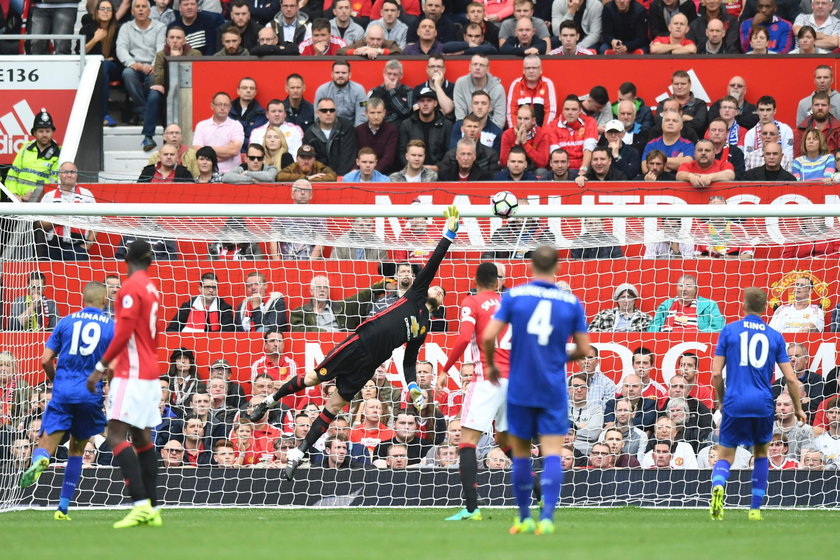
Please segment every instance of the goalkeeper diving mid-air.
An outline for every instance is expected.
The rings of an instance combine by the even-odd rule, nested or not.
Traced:
[[[375,368],[392,356],[393,350],[405,344],[403,367],[408,391],[418,411],[425,403],[425,396],[416,383],[416,363],[419,351],[426,338],[430,325],[430,315],[442,305],[446,291],[440,286],[429,287],[442,260],[455,238],[459,225],[459,214],[456,206],[451,206],[443,213],[447,220],[441,239],[426,264],[418,274],[411,288],[396,302],[359,325],[351,335],[331,350],[321,363],[312,370],[294,377],[285,383],[272,395],[255,407],[249,419],[256,423],[283,397],[313,386],[335,379],[337,388],[312,426],[304,442],[287,453],[287,466],[284,472],[285,479],[291,479],[306,452],[326,431],[336,416],[374,375]]]

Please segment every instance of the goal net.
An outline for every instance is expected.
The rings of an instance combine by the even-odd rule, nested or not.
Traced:
[[[316,185],[307,204],[296,204],[291,185],[89,185],[97,204],[2,205],[0,375],[2,418],[0,454],[0,509],[56,504],[68,450],[63,446],[34,489],[20,490],[16,481],[32,453],[51,389],[39,365],[45,342],[57,319],[82,307],[82,287],[92,279],[112,286],[111,298],[125,275],[125,247],[138,237],[152,242],[156,259],[150,271],[161,291],[159,364],[165,381],[164,422],[153,431],[162,466],[159,489],[164,506],[460,506],[457,464],[461,410],[475,369],[469,356],[459,356],[449,371],[442,370],[459,331],[460,302],[470,293],[477,264],[495,261],[504,290],[528,279],[528,252],[545,243],[559,248],[558,278],[583,302],[597,356],[568,366],[574,433],[569,435],[562,503],[568,505],[706,506],[719,419],[711,386],[712,358],[721,326],[740,317],[742,289],[754,285],[767,290],[770,302],[765,318],[783,331],[805,396],[808,426],[791,421],[792,405],[780,383],[776,389],[778,444],[771,445],[772,472],[767,501],[773,507],[836,507],[840,501],[837,473],[839,426],[832,423],[837,385],[839,207],[832,187],[823,185],[722,185],[700,191],[683,185],[508,184]],[[293,482],[279,478],[287,451],[304,437],[332,387],[317,387],[285,400],[259,425],[244,421],[246,410],[294,373],[312,368],[361,321],[399,298],[441,237],[443,208],[451,203],[462,211],[462,228],[436,276],[448,294],[420,354],[418,382],[428,390],[430,404],[416,415],[403,393],[402,348],[397,348],[315,448]],[[123,502],[123,483],[103,436],[89,442],[76,505],[113,506]],[[484,505],[511,506],[508,459],[489,433],[479,444],[479,497]],[[733,506],[749,503],[751,450],[738,448],[729,495]],[[490,196],[503,188],[516,193],[521,206],[511,219],[491,217]],[[534,447],[534,465],[540,469],[539,447]]]

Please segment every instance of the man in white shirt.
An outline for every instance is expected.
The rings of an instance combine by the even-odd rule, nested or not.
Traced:
[[[266,111],[267,123],[252,130],[249,142],[254,143],[263,144],[264,137],[266,130],[270,127],[277,127],[283,134],[288,148],[287,153],[296,156],[298,150],[302,144],[304,132],[302,128],[298,125],[286,122],[286,108],[282,101],[278,99],[273,99],[268,103]]]
[[[813,288],[812,280],[806,276],[797,277],[793,285],[793,303],[783,304],[776,308],[769,325],[780,333],[808,332],[822,332],[824,328],[824,311],[820,306],[811,303],[810,295]]]
[[[89,251],[95,242],[96,232],[89,230],[83,230],[75,227],[53,224],[46,221],[40,221],[39,226],[43,231],[46,243],[46,255],[51,260],[60,260],[69,261],[89,259]],[[43,196],[41,203],[95,203],[96,201],[91,191],[77,184],[78,174],[78,168],[73,162],[65,161],[59,167],[59,188],[48,192]]]

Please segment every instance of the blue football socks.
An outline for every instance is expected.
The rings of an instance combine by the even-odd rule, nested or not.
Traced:
[[[542,495],[543,505],[540,518],[543,519],[553,520],[554,512],[559,498],[563,477],[562,463],[559,456],[551,455],[544,458],[544,469],[541,476]]]
[[[765,496],[768,483],[769,465],[769,461],[767,457],[756,457],[754,460],[754,465],[752,477],[752,488],[751,509],[760,509]]]
[[[731,463],[728,461],[720,459],[715,464],[712,473],[712,486],[725,486],[729,476],[731,467]]]
[[[530,517],[531,494],[533,489],[534,479],[529,458],[518,458],[514,457],[513,462],[512,483],[514,496],[519,510],[520,521]]]
[[[65,469],[64,478],[60,495],[59,505],[58,509],[63,513],[67,514],[70,502],[75,492],[81,474],[82,466],[82,456],[70,456]]]

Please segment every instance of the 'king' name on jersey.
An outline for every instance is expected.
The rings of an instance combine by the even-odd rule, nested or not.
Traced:
[[[744,319],[726,325],[721,332],[715,354],[726,358],[725,388],[723,409],[729,417],[760,417],[765,418],[774,414],[774,402],[771,388],[774,378],[776,364],[789,362],[784,337],[756,315],[747,315]]]

